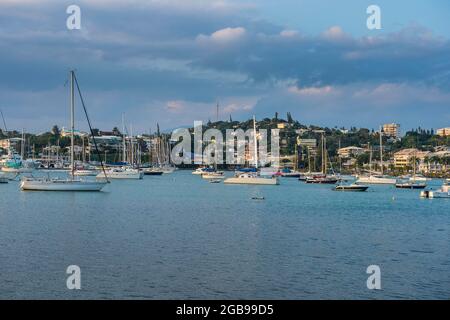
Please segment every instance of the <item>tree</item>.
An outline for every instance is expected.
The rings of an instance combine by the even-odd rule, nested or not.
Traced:
[[[290,112],[287,112],[287,119],[288,123],[292,124],[294,122]]]
[[[114,127],[112,131],[115,136],[120,136],[122,135],[120,131],[117,127]]]
[[[54,125],[51,130],[51,132],[54,136],[59,137],[60,135],[60,130],[58,126],[56,125]]]

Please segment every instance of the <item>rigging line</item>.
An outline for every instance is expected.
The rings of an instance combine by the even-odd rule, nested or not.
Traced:
[[[96,152],[99,157],[99,158],[103,173],[104,173],[107,183],[110,183],[107,176],[106,171],[104,167],[103,162],[100,155],[95,137],[91,124],[90,119],[88,115],[87,110],[85,106],[84,100],[82,96],[81,92],[77,79],[76,75],[74,73],[74,78],[80,98],[84,111],[90,130],[93,140]]]
[[[6,122],[2,111],[0,108],[0,113],[2,118],[5,130],[6,134],[8,132]]]

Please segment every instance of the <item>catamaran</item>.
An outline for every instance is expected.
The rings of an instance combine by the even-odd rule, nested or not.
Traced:
[[[245,172],[241,173],[238,173],[235,177],[231,177],[224,180],[224,184],[242,184],[263,185],[278,185],[279,183],[278,177],[274,176],[270,178],[266,178],[262,177],[256,172]],[[253,124],[254,148],[255,168],[257,172],[258,166],[258,146],[257,141],[256,122],[255,115],[253,118]]]
[[[28,191],[101,191],[109,181],[92,181],[76,179],[74,174],[75,170],[74,153],[75,110],[75,104],[74,85],[76,84],[78,91],[89,126],[91,129],[91,133],[98,153],[98,150],[87,113],[78,83],[75,76],[73,69],[70,73],[70,101],[71,123],[71,148],[70,152],[71,170],[68,179],[52,178],[40,178],[26,177],[22,179],[20,186],[21,190]]]

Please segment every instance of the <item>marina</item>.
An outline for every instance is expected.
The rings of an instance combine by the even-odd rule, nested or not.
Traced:
[[[99,193],[19,192],[20,180],[0,185],[0,237],[1,249],[0,298],[149,298],[153,299],[178,298],[202,299],[207,298],[227,299],[232,297],[271,299],[349,298],[424,299],[440,298],[449,294],[448,235],[450,231],[449,199],[419,199],[419,191],[398,189],[388,185],[373,185],[365,192],[334,192],[329,185],[309,185],[294,179],[284,178],[277,187],[253,185],[229,186],[220,183],[213,185],[186,170],[178,170],[171,175],[152,176],[139,180],[114,180]],[[63,268],[72,263],[80,263],[86,276],[83,291],[73,292],[60,285]],[[388,271],[383,275],[384,291],[375,292],[365,289],[365,267],[375,261]],[[440,189],[443,180],[432,180],[429,185],[434,189]],[[68,177],[62,172],[52,172],[61,179]],[[331,284],[340,291],[327,290]],[[39,170],[36,175],[47,175]],[[229,177],[234,172],[224,172]],[[422,290],[413,290],[420,285]]]

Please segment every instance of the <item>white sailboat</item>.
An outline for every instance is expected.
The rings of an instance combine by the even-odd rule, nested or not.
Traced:
[[[75,127],[74,100],[74,81],[76,81],[74,71],[70,71],[70,89],[71,97],[70,101],[71,119],[71,150],[70,154],[71,166],[71,173],[68,179],[53,178],[55,179],[47,178],[23,178],[20,185],[21,190],[28,191],[101,191],[107,183],[109,181],[88,181],[76,179],[74,175],[75,168],[74,157],[74,131]],[[77,87],[79,91],[78,84]]]
[[[257,172],[248,172],[244,173],[239,173],[237,176],[225,179],[223,183],[230,184],[241,184],[262,185],[278,185],[279,183],[278,177],[265,178],[260,176]],[[257,140],[256,123],[255,116],[253,117],[254,135],[254,148],[255,168],[258,169],[258,151]]]
[[[358,176],[358,178],[356,182],[356,184],[383,184],[394,185],[397,183],[397,179],[387,176],[386,177],[383,173],[384,169],[383,157],[382,144],[382,131],[380,127],[380,160],[381,174],[377,175],[373,175],[372,172],[372,151],[370,148],[370,161],[369,176]]]

